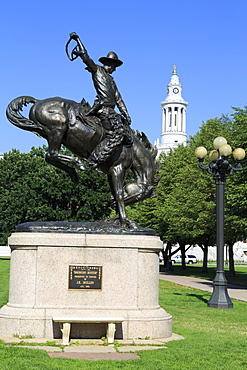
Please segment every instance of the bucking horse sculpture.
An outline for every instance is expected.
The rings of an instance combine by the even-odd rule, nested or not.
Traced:
[[[80,103],[58,97],[39,100],[29,96],[21,96],[11,101],[7,108],[6,114],[9,121],[16,126],[27,131],[31,131],[47,140],[48,144],[48,150],[46,156],[46,161],[54,166],[67,172],[70,176],[72,180],[76,182],[79,178],[75,169],[86,170],[86,162],[90,155],[95,149],[106,137],[106,132],[99,118],[92,115],[88,116],[86,112],[90,111],[91,107],[84,99]],[[129,205],[152,196],[158,182],[159,178],[157,174],[158,169],[155,161],[156,151],[152,146],[144,133],[135,132],[131,129],[132,141],[132,145],[126,144],[124,140],[122,141],[107,160],[99,165],[99,169],[107,174],[112,194],[115,201],[116,209],[116,217],[111,221],[123,227],[132,228],[138,228],[137,224],[126,217],[125,206]],[[133,173],[134,181],[124,186],[124,176],[127,169],[131,169]],[[75,156],[60,154],[59,150],[62,144],[70,150]],[[24,117],[22,113],[23,107],[31,103],[32,105],[29,112],[29,118]]]

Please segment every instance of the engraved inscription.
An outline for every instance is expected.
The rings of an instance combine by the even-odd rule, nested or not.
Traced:
[[[69,265],[69,290],[100,290],[102,289],[101,285],[102,279],[102,266],[96,265],[79,265],[71,264],[73,265]]]

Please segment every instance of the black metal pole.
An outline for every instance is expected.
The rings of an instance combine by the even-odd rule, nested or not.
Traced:
[[[213,292],[208,304],[209,307],[231,309],[229,308],[233,308],[233,304],[231,301],[227,291],[227,281],[225,277],[224,268],[224,203],[225,181],[225,176],[220,176],[220,175],[216,177],[216,219],[217,223],[216,227],[217,231],[217,236],[216,240],[217,246],[217,268],[216,275],[213,282]]]

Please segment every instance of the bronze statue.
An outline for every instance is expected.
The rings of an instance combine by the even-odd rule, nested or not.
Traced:
[[[123,64],[115,52],[109,52],[106,57],[102,57],[98,60],[103,64],[103,67],[94,63],[94,62],[89,56],[77,33],[70,33],[70,39],[66,46],[67,57],[68,56],[70,60],[75,60],[77,56],[80,56],[84,63],[88,66],[86,68],[92,75],[93,83],[97,93],[97,97],[92,108],[85,115],[98,116],[104,128],[107,137],[96,147],[90,155],[87,161],[89,165],[95,168],[101,163],[106,161],[118,147],[124,139],[126,144],[132,144],[132,136],[128,125],[131,125],[131,120],[124,102],[113,78],[111,75],[117,68]],[[71,40],[74,40],[78,43],[69,56],[68,47]],[[119,110],[121,115],[115,112],[115,105]]]
[[[96,68],[102,73],[103,67],[95,65],[87,55],[77,35],[71,34],[70,40],[76,38],[79,46],[73,50],[71,60],[73,60],[79,55],[87,65],[93,76],[95,86],[98,94],[98,98],[92,108],[84,99],[80,103],[58,97],[39,100],[29,96],[22,96],[15,99],[8,105],[6,113],[10,122],[18,127],[35,133],[46,139],[48,143],[48,151],[46,157],[47,162],[67,172],[73,181],[77,181],[78,175],[73,166],[81,170],[85,170],[85,165],[82,159],[89,161],[90,165],[97,167],[108,175],[109,182],[116,207],[116,217],[110,222],[129,228],[138,228],[137,224],[127,218],[125,210],[125,206],[152,196],[159,180],[157,173],[158,169],[155,161],[156,151],[149,142],[145,134],[135,133],[129,128],[130,120],[125,106],[115,84],[112,90],[114,94],[108,97],[108,90],[103,91],[98,85],[104,80],[94,76]],[[109,71],[109,66],[112,70],[121,62],[114,53],[101,60]],[[133,171],[134,181],[124,187],[124,174],[129,167]],[[76,157],[60,154],[59,149],[63,143]],[[29,118],[24,117],[21,113],[23,106],[33,103],[29,113]],[[106,83],[111,81],[109,73],[105,72],[106,76],[104,76]],[[116,104],[124,118],[114,110]],[[108,59],[115,59],[112,64]],[[109,106],[106,102],[109,97]]]

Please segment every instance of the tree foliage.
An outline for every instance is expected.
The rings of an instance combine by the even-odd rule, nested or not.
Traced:
[[[0,195],[1,193],[0,206],[1,217],[0,224],[0,244],[6,244],[7,238],[19,223],[32,221],[92,221],[104,219],[110,214],[110,191],[107,179],[105,175],[91,170],[79,172],[79,183],[75,185],[71,180],[66,173],[50,165],[45,162],[45,148],[32,148],[31,153],[22,153],[14,149],[8,153],[6,153],[0,163]]]
[[[218,136],[224,136],[233,148],[240,147],[247,148],[247,106],[243,109],[234,108],[234,113],[230,116],[211,119],[202,124],[198,133],[191,137],[186,147],[180,146],[167,155],[163,154],[160,158],[160,172],[161,178],[157,192],[157,197],[145,200],[127,208],[128,217],[136,221],[140,226],[154,228],[163,241],[169,245],[179,243],[181,246],[195,244],[199,245],[205,253],[205,260],[208,246],[216,244],[216,188],[213,176],[198,168],[198,162],[194,155],[195,147],[204,145],[208,151],[213,150],[213,140]],[[110,191],[105,175],[90,171],[79,173],[80,180],[78,185],[74,185],[65,173],[47,164],[44,159],[45,153],[45,148],[33,148],[30,153],[22,154],[18,150],[13,150],[5,155],[4,159],[0,161],[0,186],[1,196],[0,207],[2,218],[0,222],[0,243],[6,243],[6,238],[18,223],[29,221],[60,220],[75,221],[91,221],[103,219],[109,215]],[[243,170],[235,172],[229,176],[226,183],[225,222],[225,242],[231,247],[234,242],[247,238],[247,160],[243,161]],[[233,166],[235,161],[230,157]],[[206,157],[205,164],[210,160]],[[203,266],[206,270],[206,260]],[[132,172],[127,175],[132,177]]]
[[[160,181],[157,198],[147,201],[142,204],[137,204],[129,210],[129,215],[143,226],[154,228],[165,243],[181,244],[181,246],[195,244],[199,245],[205,253],[204,270],[206,271],[207,254],[208,246],[216,244],[216,187],[213,176],[198,167],[198,162],[194,154],[196,147],[205,146],[209,153],[213,148],[213,140],[218,136],[224,136],[233,148],[240,147],[247,148],[247,108],[242,110],[235,108],[235,113],[230,117],[223,115],[219,118],[211,119],[202,124],[198,133],[190,139],[186,147],[180,146],[167,155],[163,154],[160,158],[160,173],[162,177]],[[245,168],[241,171],[235,172],[228,177],[226,184],[225,226],[225,242],[230,245],[235,242],[246,238],[247,226],[247,167],[244,163]],[[205,159],[205,166],[209,161],[208,155]],[[230,161],[234,165],[234,159],[230,157]]]
[[[232,250],[233,244],[237,241],[246,239],[247,233],[247,163],[246,159],[242,162],[243,166],[242,170],[234,172],[234,174],[229,177],[227,185],[226,198],[225,239],[229,247],[229,256],[233,254]],[[247,150],[247,106],[243,109],[233,107],[234,111],[232,115],[231,125],[232,137],[232,144],[233,148],[241,147]],[[233,277],[235,274],[232,260],[229,257],[230,264],[230,272]]]

